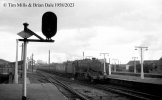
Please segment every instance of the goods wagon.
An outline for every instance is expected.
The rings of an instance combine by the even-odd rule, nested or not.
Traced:
[[[75,74],[75,66],[73,66],[73,62],[68,61],[68,62],[65,63],[65,67],[66,65],[65,69],[66,67],[65,72],[68,74]]]
[[[50,69],[54,71],[55,72],[57,72],[67,74],[74,74],[74,70],[75,70],[73,65],[72,67],[72,62],[68,62],[70,61],[62,63],[52,64],[50,68]]]
[[[55,64],[54,67],[54,71],[62,73],[63,73],[67,72],[65,70],[66,68],[64,67],[66,67],[64,63],[62,64]]]
[[[74,66],[72,66],[72,62],[68,61],[67,62],[61,63],[55,63],[48,65],[39,65],[37,69],[40,70],[54,72],[66,74],[66,73],[73,74],[74,74]]]

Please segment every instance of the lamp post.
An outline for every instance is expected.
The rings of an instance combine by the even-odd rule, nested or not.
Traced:
[[[144,79],[144,75],[143,66],[143,49],[148,50],[148,47],[138,46],[134,48],[136,49],[135,50],[139,49],[140,50],[141,62],[141,79]]]
[[[138,57],[132,57],[132,58],[134,61],[134,73],[136,73],[136,59],[138,59]]]
[[[104,56],[104,75],[108,75],[106,73],[106,62],[105,55],[109,55],[109,53],[101,53],[99,54]]]

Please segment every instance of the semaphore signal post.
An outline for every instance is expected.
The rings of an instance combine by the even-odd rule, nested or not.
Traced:
[[[23,91],[22,96],[22,100],[27,100],[27,93],[26,78],[26,63],[27,47],[27,43],[30,42],[54,42],[54,40],[50,39],[56,34],[57,30],[57,16],[52,12],[47,12],[43,14],[42,21],[42,33],[45,35],[46,39],[44,39],[29,29],[28,30],[28,25],[30,24],[26,23],[22,24],[24,25],[24,30],[18,33],[19,36],[23,38],[24,39],[17,39],[18,41],[22,41],[24,42],[23,49],[24,47],[23,58],[23,84],[22,93]],[[15,64],[15,83],[18,83],[18,74],[17,69],[18,71],[18,66],[19,65]],[[33,36],[33,35],[37,37],[39,39],[27,39],[32,36]],[[16,51],[16,63],[17,61],[17,55],[18,53],[17,52],[19,51]]]

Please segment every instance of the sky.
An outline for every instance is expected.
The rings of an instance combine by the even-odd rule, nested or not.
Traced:
[[[144,46],[148,47],[148,50],[143,52],[144,60],[158,60],[162,55],[162,39],[161,41],[162,33],[162,0],[45,0],[7,0],[1,0],[0,3],[0,59],[4,59],[10,61],[15,61],[16,55],[16,39],[20,39],[22,38],[16,34],[23,30],[23,23],[26,22],[30,25],[27,27],[37,34],[44,38],[46,37],[41,32],[42,16],[43,14],[48,11],[54,12],[57,16],[58,23],[57,24],[57,31],[56,35],[52,39],[56,41],[53,43],[43,43],[29,42],[27,46],[27,56],[30,58],[33,52],[35,60],[42,60],[48,62],[48,53],[50,49],[51,55],[51,62],[64,62],[62,61],[81,59],[83,58],[83,51],[85,57],[90,56],[95,57],[99,59],[103,59],[103,55],[100,55],[100,53],[109,53],[105,56],[107,60],[110,58],[111,63],[116,63],[114,59],[118,59],[122,63],[126,63],[134,57],[138,57],[138,60],[140,60],[140,50],[135,50],[135,46]],[[68,4],[72,4],[72,7],[48,7],[44,4],[59,4],[57,3]],[[18,42],[19,48],[19,61],[21,58],[21,46],[22,42]],[[31,7],[25,6],[20,7],[16,5],[20,3],[27,5],[31,4]],[[36,39],[33,35],[30,39]],[[40,6],[33,6],[33,4],[38,5]]]

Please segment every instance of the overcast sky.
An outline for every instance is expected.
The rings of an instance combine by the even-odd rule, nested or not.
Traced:
[[[138,50],[134,50],[136,46],[147,46],[149,50],[144,52],[144,59],[153,59],[158,60],[162,55],[162,1],[160,0],[38,0],[20,0],[1,0],[0,3],[0,59],[4,59],[10,61],[15,61],[16,51],[16,39],[22,38],[16,34],[23,30],[23,23],[25,22],[29,23],[28,28],[44,38],[41,31],[41,22],[42,16],[46,11],[50,11],[54,12],[57,16],[58,20],[58,29],[57,34],[52,38],[56,41],[53,43],[28,43],[28,50],[27,54],[29,58],[33,52],[35,60],[40,59],[48,62],[48,51],[51,50],[51,62],[61,62],[67,60],[82,59],[83,51],[86,56],[92,56],[100,59],[104,57],[99,55],[102,53],[109,53],[109,56],[106,56],[106,58],[119,59],[121,63],[126,63],[134,57],[138,57],[140,60],[140,54]],[[39,4],[50,3],[52,4],[57,3],[74,3],[74,7],[9,7],[9,3],[15,4],[18,3],[26,3],[24,4],[35,3]],[[19,60],[21,55],[21,42],[19,42]],[[113,60],[110,61],[113,63]]]

